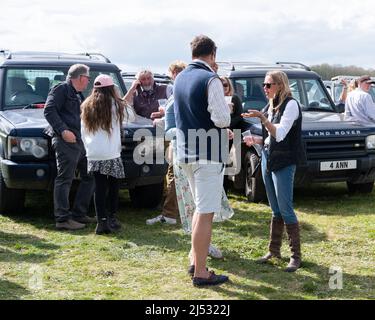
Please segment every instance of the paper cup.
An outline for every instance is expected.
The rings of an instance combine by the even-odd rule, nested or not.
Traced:
[[[225,100],[227,104],[228,104],[232,102],[232,96],[225,96]]]

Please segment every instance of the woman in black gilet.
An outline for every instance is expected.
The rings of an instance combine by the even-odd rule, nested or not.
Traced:
[[[265,94],[270,101],[262,111],[250,110],[242,116],[247,117],[258,117],[262,124],[263,137],[245,137],[245,143],[250,146],[256,143],[263,144],[261,167],[268,200],[273,213],[270,228],[270,235],[269,252],[257,262],[265,263],[272,258],[281,258],[280,250],[284,225],[285,224],[289,240],[289,244],[292,254],[288,265],[285,271],[294,272],[300,267],[301,259],[299,224],[293,208],[293,189],[294,177],[297,165],[304,163],[306,158],[301,136],[302,113],[298,102],[292,98],[287,75],[281,71],[271,71],[266,74],[263,86]]]

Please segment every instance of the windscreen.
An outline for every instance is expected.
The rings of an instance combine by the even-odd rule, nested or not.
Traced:
[[[29,68],[10,68],[6,70],[5,79],[5,94],[3,98],[3,109],[23,108],[23,107],[35,104],[41,104],[45,103],[49,92],[52,87],[61,82],[65,81],[68,69],[60,68],[43,69]],[[91,94],[94,80],[99,74],[107,74],[111,76],[118,88],[120,97],[123,97],[124,93],[117,73],[103,72],[94,69],[90,69],[90,77],[91,79],[87,88],[82,94],[86,97]]]
[[[336,112],[331,100],[328,97],[320,82],[316,79],[297,79],[289,78],[289,84],[292,95],[300,104],[303,110]],[[232,80],[236,94],[241,98],[244,111],[251,109],[261,110],[266,105],[268,101],[264,93],[263,87],[264,77],[260,77],[258,78],[233,78]]]

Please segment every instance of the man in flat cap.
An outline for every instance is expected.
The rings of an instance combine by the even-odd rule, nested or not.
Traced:
[[[367,125],[375,125],[375,104],[369,92],[371,85],[375,84],[375,80],[368,76],[369,75],[365,75],[358,78],[358,88],[350,93],[347,97],[345,104],[345,117],[347,120],[351,120]]]

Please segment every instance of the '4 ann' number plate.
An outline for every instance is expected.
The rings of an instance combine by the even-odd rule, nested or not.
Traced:
[[[324,171],[343,170],[356,169],[357,165],[357,160],[347,160],[343,161],[337,161],[321,162],[320,165],[320,171]]]

